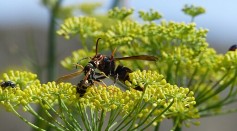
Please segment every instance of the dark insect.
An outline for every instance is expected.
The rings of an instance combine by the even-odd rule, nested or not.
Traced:
[[[10,81],[5,81],[1,83],[1,87],[6,88],[6,87],[10,87],[14,88],[16,85],[14,82]]]
[[[98,82],[98,83],[102,81],[100,80],[106,78],[106,76],[102,73],[97,72],[95,71],[96,69],[93,63],[92,62],[91,60],[85,67],[82,66],[77,64],[77,66],[79,66],[84,70],[79,71],[63,76],[58,79],[57,78],[57,83],[58,83],[63,80],[69,79],[79,75],[83,72],[84,72],[85,77],[78,83],[76,89],[78,94],[79,92],[80,96],[81,97],[86,93],[86,89],[91,86],[95,84],[94,83]]]
[[[68,79],[76,76],[82,73],[83,71],[85,76],[83,80],[80,81],[77,85],[77,92],[82,96],[85,94],[86,90],[89,86],[91,86],[96,82],[102,82],[101,80],[107,77],[108,76],[110,76],[114,78],[114,82],[115,84],[117,80],[119,80],[124,83],[127,79],[129,82],[129,73],[132,73],[132,70],[127,67],[120,65],[115,69],[116,65],[115,66],[115,61],[120,60],[140,60],[155,61],[158,59],[157,58],[153,56],[143,55],[134,56],[118,58],[114,58],[114,54],[116,50],[115,48],[111,55],[112,56],[101,55],[103,54],[98,54],[98,41],[102,38],[98,38],[96,44],[96,53],[94,57],[89,61],[87,65],[83,68],[84,67],[80,65],[76,65],[84,69],[82,71],[78,71],[74,73],[60,77],[57,81],[58,82],[62,80]],[[134,88],[137,90],[142,91],[144,90],[140,87],[138,86]],[[97,69],[101,71],[102,72],[96,72],[95,70]]]
[[[91,86],[94,85],[95,82],[101,82],[101,79],[103,79],[107,77],[102,73],[97,72],[95,71],[96,69],[92,61],[90,61],[83,69],[85,75],[84,79],[80,81],[77,85],[77,93],[81,94],[80,95],[81,98],[86,92],[86,89]]]
[[[237,49],[237,45],[232,45],[229,49],[229,51],[235,51]]]

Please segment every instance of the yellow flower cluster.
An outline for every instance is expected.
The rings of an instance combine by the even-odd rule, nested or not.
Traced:
[[[182,10],[184,13],[193,17],[195,17],[201,14],[204,14],[206,12],[205,8],[204,8],[200,6],[189,5],[185,5],[183,9]]]
[[[40,84],[40,82],[35,74],[29,72],[13,71],[9,71],[9,73],[4,73],[3,76],[2,82],[9,81],[13,82],[16,86],[12,88],[13,87],[0,88],[0,96],[1,104],[5,105],[8,111],[9,109],[10,111],[9,104],[15,107],[22,105],[24,109],[24,111],[28,109],[24,107],[30,104],[40,104],[48,108],[53,105],[58,103],[58,99],[59,97],[65,101],[66,103],[70,103],[74,101],[76,101],[72,99],[76,99],[76,90],[74,86],[68,83],[62,83],[58,85],[54,82],[50,82],[46,84]]]
[[[151,102],[150,103],[152,107],[155,103],[155,105],[159,105],[163,102],[163,108],[168,106],[172,99],[173,101],[174,99],[174,103],[169,110],[165,113],[165,117],[168,118],[175,118],[179,117],[182,120],[184,120],[192,118],[199,118],[198,110],[195,107],[196,102],[195,101],[194,93],[187,88],[179,87],[175,85],[172,85],[166,82],[163,76],[154,71],[135,71],[129,75],[132,82],[133,83],[131,83],[127,81],[126,83],[129,87],[134,88],[135,86],[139,86],[145,89],[145,92],[143,97],[145,101]],[[162,108],[157,112],[162,112]],[[142,116],[147,116],[147,114],[143,114]],[[150,112],[149,110],[148,113]]]
[[[228,51],[224,56],[222,61],[220,61],[220,65],[221,63],[223,67],[223,70],[233,69],[237,69],[236,65],[237,67],[237,51]]]
[[[143,19],[145,21],[151,21],[149,22],[156,20],[160,20],[158,19],[162,18],[162,16],[159,12],[155,11],[152,9],[151,8],[149,12],[139,11],[138,14],[139,12],[139,17]]]
[[[119,88],[115,86],[93,86],[88,88],[87,91],[83,97],[79,97],[76,91],[76,87],[69,83],[63,83],[57,84],[54,82],[49,82],[45,84],[41,84],[37,79],[36,75],[29,72],[11,71],[9,73],[5,73],[3,81],[11,81],[16,84],[16,88],[0,88],[0,97],[1,103],[5,106],[7,110],[11,111],[13,106],[15,108],[22,106],[25,111],[31,110],[30,105],[35,104],[39,104],[46,110],[51,110],[57,105],[64,103],[66,107],[73,107],[78,111],[78,104],[84,108],[89,107],[91,110],[109,112],[115,110],[119,110],[119,116],[129,116],[129,118],[133,118],[137,117],[146,123],[152,122],[153,123],[159,123],[163,118],[180,117],[184,120],[191,118],[198,118],[197,110],[194,108],[195,100],[192,93],[186,88],[182,88],[166,83],[164,77],[156,72],[147,71],[137,71],[129,75],[132,82],[131,83],[127,81],[126,84],[132,89],[125,91],[123,91]],[[133,86],[139,86],[145,90],[143,92],[135,90]]]
[[[108,12],[108,17],[120,20],[123,20],[130,15],[133,14],[134,9],[127,9],[124,7],[120,9],[117,7],[115,7],[115,8],[109,11]]]
[[[112,45],[125,44],[131,44],[132,40],[133,40],[137,37],[141,35],[142,31],[141,29],[141,25],[140,25],[136,22],[130,20],[126,20],[124,21],[120,21],[115,24],[111,26],[111,28],[104,33],[104,38],[106,38],[106,41]]]
[[[103,110],[107,112],[117,108],[121,106],[124,102],[123,93],[118,87],[114,86],[110,86],[106,87],[101,86],[95,87],[97,86],[92,86],[94,87],[89,88],[85,94],[82,98],[79,99],[80,103],[82,103],[86,106],[88,106],[93,109],[99,110]]]
[[[97,22],[95,18],[91,17],[73,17],[65,20],[63,25],[61,25],[61,29],[57,31],[58,34],[63,36],[67,39],[69,39],[71,35],[81,34],[79,35],[83,38],[90,36],[93,36],[98,34],[99,32],[100,26],[101,28],[101,23]]]

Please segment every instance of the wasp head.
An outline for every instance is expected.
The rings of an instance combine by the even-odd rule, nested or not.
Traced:
[[[102,63],[105,56],[100,54],[95,55],[91,60],[90,63],[94,63],[92,64],[95,65],[96,68],[98,68],[98,66]]]

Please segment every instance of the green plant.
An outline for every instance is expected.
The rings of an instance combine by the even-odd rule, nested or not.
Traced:
[[[188,5],[186,4],[182,10],[185,14],[191,16],[191,22],[194,22],[194,18],[198,16],[199,15],[203,14],[207,11],[202,7],[200,6]]]
[[[123,64],[136,71],[129,74],[130,82],[126,81],[124,86],[127,87],[125,91],[116,86],[112,85],[103,86],[99,84],[89,87],[82,98],[76,91],[76,85],[64,82],[60,83],[50,82],[43,84],[37,79],[36,75],[29,72],[13,71],[4,74],[0,82],[9,81],[16,83],[16,88],[0,88],[0,100],[2,105],[9,111],[14,113],[21,119],[34,128],[40,130],[46,130],[46,129],[32,123],[21,116],[16,110],[20,108],[36,117],[49,126],[56,130],[144,130],[153,125],[157,130],[164,119],[173,119],[173,127],[171,130],[181,130],[183,125],[189,126],[191,124],[199,125],[197,118],[236,112],[237,108],[231,108],[223,109],[223,107],[236,102],[237,94],[236,86],[237,64],[237,51],[230,51],[225,54],[217,54],[214,49],[210,48],[206,40],[207,29],[197,28],[194,23],[180,23],[162,20],[159,24],[152,21],[161,18],[158,12],[151,10],[148,13],[144,12],[140,12],[140,17],[145,21],[150,22],[142,24],[128,18],[133,12],[133,10],[124,8],[120,9],[117,8],[109,11],[110,18],[103,19],[113,19],[113,24],[103,24],[101,19],[94,16],[74,17],[66,19],[57,33],[67,39],[77,36],[81,41],[83,48],[73,52],[71,56],[64,59],[61,63],[64,68],[71,69],[79,60],[80,64],[85,65],[88,61],[82,59],[86,57],[92,57],[95,53],[95,42],[98,38],[102,38],[99,45],[99,52],[111,52],[117,47],[116,55],[129,56],[143,54],[157,56],[158,60],[155,62],[124,61]],[[40,105],[46,115],[42,116],[33,110],[32,105]],[[145,90],[139,91],[134,89],[138,85]],[[229,91],[226,97],[220,94],[225,91]]]

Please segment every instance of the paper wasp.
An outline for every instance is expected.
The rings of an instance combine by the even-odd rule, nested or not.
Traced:
[[[80,81],[77,85],[77,93],[79,93],[81,97],[82,96],[83,96],[89,86],[91,86],[96,82],[101,82],[101,80],[109,76],[113,77],[114,79],[114,83],[118,80],[119,80],[124,83],[127,79],[129,82],[129,73],[131,73],[133,71],[127,67],[120,65],[115,69],[116,65],[115,66],[115,61],[122,60],[140,60],[155,61],[158,59],[157,58],[153,56],[143,55],[134,56],[118,58],[114,58],[114,54],[116,50],[116,47],[113,51],[111,55],[112,56],[101,55],[103,54],[98,54],[98,43],[101,38],[98,38],[96,43],[96,47],[95,51],[96,53],[94,57],[90,58],[91,59],[85,67],[82,66],[77,64],[76,66],[80,66],[83,70],[75,72],[71,74],[66,75],[61,77],[57,80],[59,82],[66,79],[69,79],[76,76],[81,74],[83,71],[85,76],[83,80]],[[140,87],[138,86],[134,89],[142,91],[144,90]],[[102,72],[96,72],[96,68],[97,69]]]

